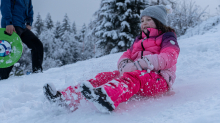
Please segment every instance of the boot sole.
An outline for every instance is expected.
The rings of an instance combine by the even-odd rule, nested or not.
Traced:
[[[81,92],[85,98],[94,104],[99,111],[103,112],[107,112],[112,111],[114,110],[113,106],[106,100],[102,99],[102,97],[100,97],[98,93],[93,90],[95,89],[91,89],[84,84],[81,86],[82,90]],[[106,96],[108,95],[104,94],[101,90],[101,94],[103,95],[107,95]],[[103,107],[105,108],[102,108]],[[107,108],[107,111],[106,110]]]
[[[47,83],[44,87],[43,85],[44,94],[49,101],[51,102],[53,99],[50,97],[53,97],[52,92],[51,94],[49,87],[50,87]],[[54,102],[54,101],[53,100],[53,102]]]
[[[47,99],[51,102],[56,102],[56,95],[52,94],[51,91],[52,89],[50,85],[48,84],[47,84],[43,86],[44,95],[45,95]]]

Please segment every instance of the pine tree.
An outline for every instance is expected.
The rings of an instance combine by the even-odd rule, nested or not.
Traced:
[[[36,18],[36,22],[34,24],[34,29],[36,33],[36,36],[39,37],[39,36],[42,32],[44,29],[44,24],[39,13],[38,14]]]
[[[94,27],[94,23],[95,22],[91,21],[90,22],[88,25],[87,30],[85,36],[86,37],[85,40],[85,49],[86,49],[84,53],[86,55],[86,59],[87,59],[91,58],[96,57],[97,52],[96,51],[96,44],[95,42],[97,41],[97,37],[93,35],[93,32],[92,31]]]
[[[85,39],[86,35],[85,37],[86,31],[87,29],[85,24],[83,24],[82,29],[80,31],[78,36],[78,40],[81,46],[80,45],[81,49],[81,59],[85,60],[84,51],[85,53]]]
[[[149,0],[149,5],[152,5],[150,6],[155,5],[171,5],[173,9],[174,7],[175,9],[176,3],[176,1],[174,0]]]
[[[72,27],[72,31],[75,36],[77,33],[76,25],[75,22],[73,22]]]
[[[96,19],[97,20],[94,20],[95,27],[93,31],[93,34],[97,36],[100,39],[97,41],[98,47],[105,50],[103,55],[111,53],[119,52],[124,51],[128,49],[132,43],[135,37],[139,34],[140,26],[140,18],[139,20],[140,10],[144,9],[146,5],[146,0],[102,0],[100,9],[95,13]]]
[[[139,34],[140,30],[140,17],[139,19],[140,11],[144,9],[145,9],[146,5],[146,1],[140,0],[119,0],[118,3],[118,9],[121,13],[121,18],[119,18],[121,29],[120,27],[121,32],[119,33],[120,39],[121,40],[118,44],[118,50],[119,52],[127,50],[131,45],[132,44],[135,37]],[[121,44],[123,45],[120,45]]]
[[[63,33],[66,31],[71,32],[71,29],[70,22],[69,18],[67,14],[65,14],[62,24],[62,27],[61,28]]]
[[[53,32],[51,31],[53,30],[46,30],[44,31],[43,32],[39,37],[39,38],[43,44],[44,47],[45,57],[50,57],[53,52],[54,48],[53,50],[54,42],[54,38],[55,36]]]
[[[60,38],[62,36],[62,32],[61,25],[59,21],[57,21],[55,26],[54,33],[56,39]]]
[[[79,38],[79,42],[83,42],[85,37],[86,29],[86,25],[84,23],[81,30],[80,29]]]
[[[91,21],[88,25],[87,29],[86,27],[85,40],[84,38],[85,43],[84,58],[87,59],[95,57],[95,43],[96,37],[91,35],[92,31],[92,27],[93,29]]]
[[[54,26],[50,13],[48,13],[46,18],[45,21],[45,25],[47,30],[51,30]]]
[[[67,14],[65,14],[64,18],[61,25],[61,32],[60,30],[61,41],[64,41],[65,36],[62,36],[66,33],[69,33],[70,35],[71,31],[70,21]]]
[[[75,22],[74,21],[72,25],[72,29],[71,32],[75,35],[73,36],[75,40],[79,41],[79,35],[77,34],[77,30]]]
[[[64,17],[62,24],[62,25],[59,32],[56,33],[59,34],[60,38],[55,40],[56,41],[58,41],[57,48],[58,50],[56,51],[57,57],[61,61],[63,65],[73,63],[79,60],[79,53],[82,51],[79,51],[79,48],[81,48],[79,42],[74,38],[73,37],[77,36],[74,34],[70,25],[70,21],[67,15],[67,13]]]

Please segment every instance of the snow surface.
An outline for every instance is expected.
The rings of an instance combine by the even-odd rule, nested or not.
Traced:
[[[10,77],[9,79],[0,81],[0,123],[124,123],[122,122],[131,123],[220,123],[220,86],[219,82],[220,78],[219,74],[220,70],[220,24],[216,25],[210,30],[202,34],[186,36],[178,40],[181,49],[177,65],[177,79],[173,86],[173,89],[169,94],[162,97],[148,98],[139,98],[141,97],[132,98],[127,102],[121,104],[110,114],[101,113],[89,101],[83,101],[79,107],[79,109],[72,113],[63,108],[52,105],[46,100],[43,94],[43,85],[46,83],[53,83],[58,90],[66,88],[70,85],[74,85],[92,78],[99,72],[112,71],[116,69],[117,61],[122,54],[122,53],[113,54],[99,58],[78,62],[74,64],[68,65],[58,68],[53,68],[48,70],[43,73],[27,75],[19,77]]]

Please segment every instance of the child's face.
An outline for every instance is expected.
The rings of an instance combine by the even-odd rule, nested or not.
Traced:
[[[141,30],[145,32],[146,34],[147,32],[147,28],[156,28],[156,24],[154,22],[151,17],[147,16],[143,16],[141,19]]]

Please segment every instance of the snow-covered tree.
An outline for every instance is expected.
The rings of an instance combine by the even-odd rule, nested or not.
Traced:
[[[85,23],[82,27],[80,35],[82,43],[81,41],[81,52],[82,50],[81,56],[81,60],[83,60],[95,57],[95,41],[96,37],[91,35],[92,33],[92,27],[93,29],[92,23],[89,23],[88,27],[86,27]]]
[[[48,13],[45,20],[45,26],[47,30],[51,30],[54,26],[50,13]]]
[[[85,37],[86,29],[86,25],[84,23],[79,33],[79,42],[83,42]]]
[[[81,49],[82,49],[81,45],[77,39],[76,41],[76,33],[75,35],[71,29],[70,24],[70,22],[68,17],[66,14],[65,16],[61,27],[61,23],[58,21],[54,26],[50,14],[48,14],[45,20],[46,21],[42,21],[41,16],[38,14],[35,24],[34,23],[33,29],[36,34],[43,44],[44,50],[44,56],[43,69],[46,70],[50,68],[55,67],[61,66],[66,64],[70,64],[78,61],[81,60]],[[27,70],[28,71],[32,71],[31,64],[31,52],[25,45],[22,57],[19,62],[20,66],[13,70],[14,74],[19,75],[25,74]]]
[[[44,48],[45,55],[46,57],[50,57],[50,56],[53,52],[54,49],[53,48],[54,44],[53,46],[54,42],[54,40],[55,36],[53,32],[51,31],[53,30],[46,30],[44,31],[43,32],[39,37],[39,38],[43,44]]]
[[[71,35],[71,33],[67,31],[66,30],[62,36],[62,40],[63,40],[60,46],[61,47],[57,46],[57,48],[63,50],[63,53],[61,55],[61,60],[64,65],[66,64],[73,63],[74,59],[73,54],[72,56],[73,52],[72,50],[75,48],[77,48],[73,46],[73,42],[70,35]]]
[[[84,54],[85,48],[85,40],[86,34],[85,36],[87,29],[85,24],[84,23],[78,35],[78,39],[81,49],[81,59],[85,60]]]
[[[52,55],[55,59],[59,59],[60,60],[62,65],[73,63],[79,60],[80,59],[78,54],[79,54],[80,51],[78,50],[79,48],[77,40],[75,39],[75,35],[72,30],[70,25],[70,21],[66,13],[63,20],[61,25],[59,22],[56,23],[54,32],[55,36],[55,39],[53,43],[55,47]]]
[[[205,13],[206,8],[204,9],[201,8],[192,1],[188,2],[184,1],[178,1],[175,5],[175,9],[174,7],[173,13],[168,15],[168,25],[173,28],[175,29],[177,36],[183,35],[189,27],[193,27],[197,25],[202,22],[202,17],[206,12]]]
[[[67,14],[65,14],[64,18],[61,25],[62,25],[61,28],[63,33],[66,31],[71,32],[71,29],[70,22],[69,18]]]
[[[92,25],[91,24],[93,23],[89,23],[89,26],[88,24],[87,30],[85,36],[85,44],[84,57],[87,59],[95,57],[96,52],[96,48],[95,50],[96,47],[95,45],[96,37],[94,36],[92,36]]]
[[[42,19],[41,18],[40,14],[38,12],[37,18],[36,16],[36,21],[33,26],[34,26],[34,30],[37,37],[39,37],[39,36],[44,29],[44,24]]]
[[[75,34],[76,36],[77,32],[76,25],[74,21],[72,25],[72,30],[73,34]]]
[[[95,13],[96,18],[94,21],[95,27],[94,25],[93,34],[99,38],[97,42],[98,47],[102,49],[104,49],[103,55],[106,54],[124,51],[129,47],[134,39],[138,34],[140,29],[140,18],[139,20],[140,10],[144,9],[146,5],[146,0],[102,0],[101,3],[100,9]]]
[[[62,32],[61,25],[59,21],[57,21],[55,25],[54,34],[55,38],[57,39],[61,37],[62,36]]]
[[[174,8],[176,4],[176,0],[149,0],[149,5],[169,5],[167,4],[172,5],[172,8]]]
[[[12,71],[13,73],[13,70],[15,75],[17,70],[15,69],[20,69],[21,71],[20,73],[23,74],[21,73],[22,71],[24,75],[25,73],[26,74],[27,71],[32,71],[32,63],[31,65],[32,61],[31,54],[31,50],[25,45],[23,45],[23,52],[21,57],[18,62],[19,63],[21,64],[17,67],[14,67]]]
[[[53,67],[57,67],[62,65],[61,59],[57,58],[55,50],[56,52],[60,46],[55,42],[61,40],[59,39],[55,40],[55,34],[53,32],[53,28],[50,30],[46,30],[39,36],[41,41],[42,41],[44,48],[44,59],[43,66],[44,70],[46,70]]]
[[[85,45],[85,49],[86,49],[84,54],[85,54],[87,59],[90,58],[96,57],[96,55],[100,56],[99,55],[96,49],[97,46],[96,45],[97,40],[98,40],[96,36],[94,36],[92,31],[94,28],[94,21],[90,21],[90,24],[89,22],[87,29],[86,34],[85,38],[86,36],[85,43],[86,41]]]

